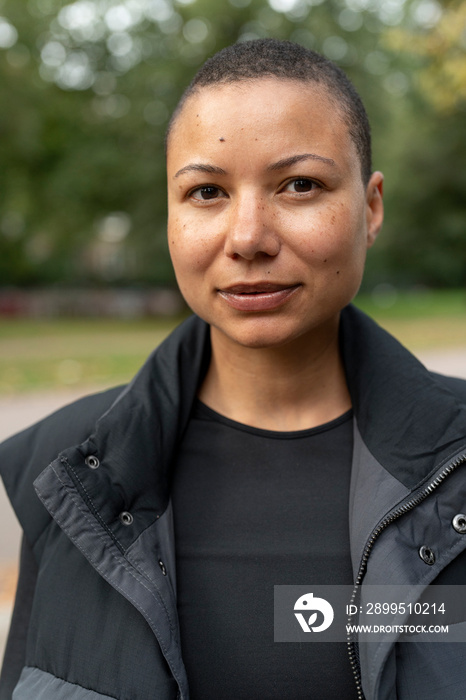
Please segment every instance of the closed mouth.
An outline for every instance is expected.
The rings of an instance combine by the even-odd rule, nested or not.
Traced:
[[[218,291],[228,294],[250,295],[269,294],[276,292],[280,292],[288,289],[292,289],[301,285],[297,284],[284,284],[269,282],[258,282],[260,283],[248,284],[242,283],[223,288],[218,289]]]
[[[302,284],[285,284],[270,282],[259,282],[250,284],[241,283],[216,290],[220,297],[231,307],[240,312],[251,313],[255,313],[270,312],[282,307],[298,290]]]

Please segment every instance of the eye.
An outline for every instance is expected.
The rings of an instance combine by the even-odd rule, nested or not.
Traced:
[[[317,189],[319,189],[322,187],[316,182],[308,178],[300,177],[301,178],[296,178],[290,181],[284,186],[283,191],[301,194],[305,194]]]
[[[204,201],[216,199],[225,196],[224,192],[218,187],[210,185],[199,187],[193,190],[189,194],[189,198],[199,201]]]

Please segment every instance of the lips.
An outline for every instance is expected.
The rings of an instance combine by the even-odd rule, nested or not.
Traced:
[[[218,293],[226,302],[230,306],[239,311],[252,312],[266,311],[278,308],[300,289],[301,284],[294,284],[290,285],[270,282],[259,282],[250,284],[242,283],[236,284],[222,289],[218,289]]]

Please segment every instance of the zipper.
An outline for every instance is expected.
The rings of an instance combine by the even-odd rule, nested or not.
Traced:
[[[440,472],[440,474],[427,485],[422,491],[386,516],[380,523],[372,533],[368,540],[364,550],[358,574],[356,578],[355,585],[352,594],[350,603],[353,604],[358,593],[359,587],[365,574],[368,560],[374,544],[378,537],[386,528],[390,524],[401,516],[413,509],[429,496],[444,480],[453,471],[466,461],[466,453],[458,457]],[[348,632],[347,639],[347,645],[350,663],[356,685],[358,700],[364,700],[364,695],[362,689],[359,656],[356,641],[352,638],[352,634]],[[351,624],[351,615],[347,620]]]

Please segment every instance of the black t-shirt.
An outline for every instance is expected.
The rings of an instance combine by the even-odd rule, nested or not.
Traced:
[[[273,632],[273,603],[274,585],[351,585],[353,581],[350,559],[348,516],[349,487],[352,451],[352,413],[348,412],[338,419],[313,429],[294,432],[274,432],[254,428],[226,419],[198,401],[182,442],[174,468],[172,495],[174,510],[177,563],[177,589],[182,645],[192,700],[315,700],[354,699],[357,693],[344,643],[276,643]]]

